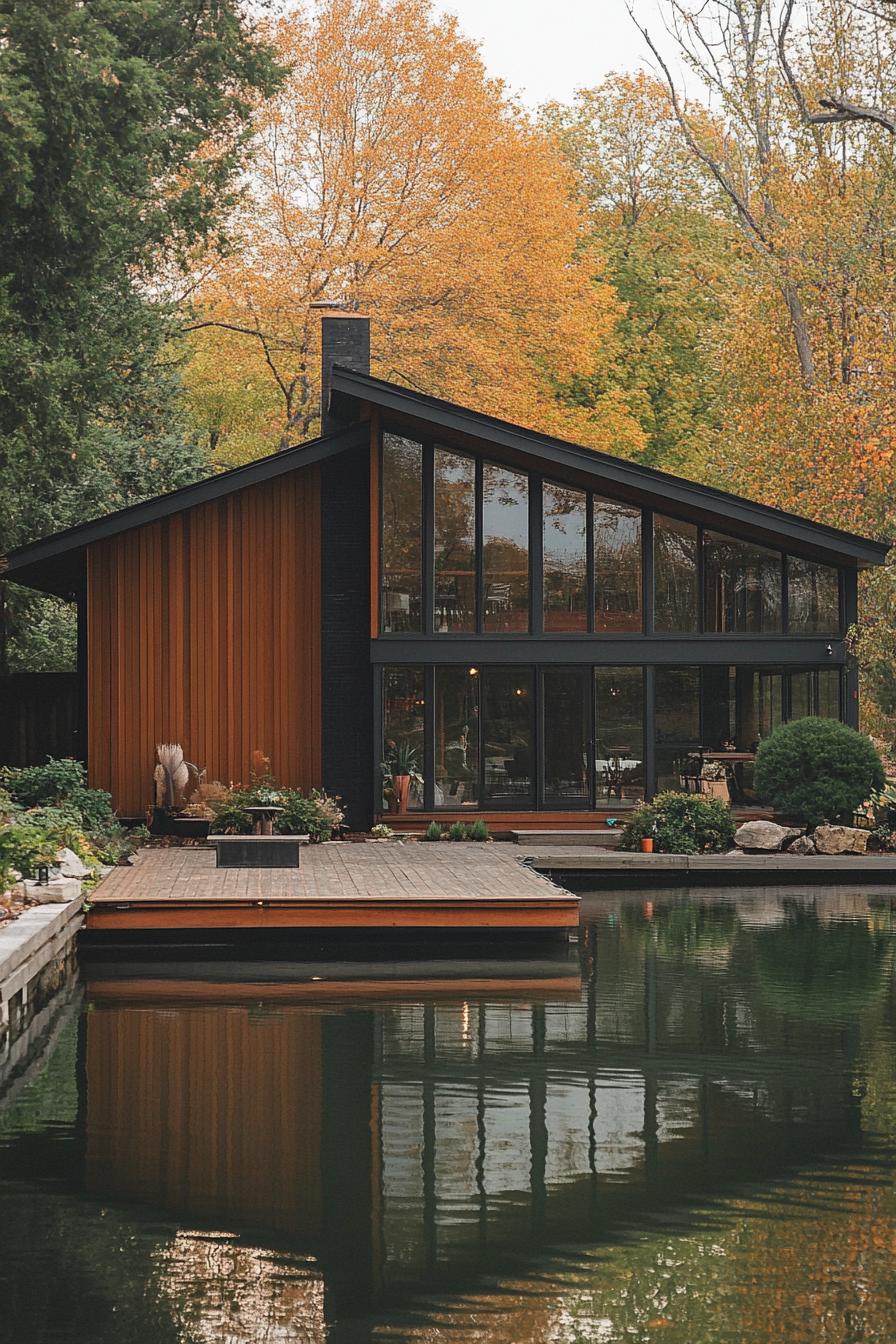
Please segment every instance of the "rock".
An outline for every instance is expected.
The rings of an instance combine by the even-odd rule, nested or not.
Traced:
[[[64,847],[57,852],[57,864],[60,874],[66,878],[74,878],[82,880],[90,876],[91,870],[87,867],[76,853],[69,848]]]
[[[44,885],[32,880],[25,880],[22,884],[26,898],[39,904],[66,903],[78,898],[81,894],[81,882],[73,878],[59,878]]]
[[[811,837],[804,835],[800,835],[791,843],[787,847],[787,852],[796,855],[802,856],[816,854],[816,847]]]
[[[803,833],[798,829],[784,827],[768,820],[753,820],[745,823],[738,828],[735,835],[735,846],[745,850],[767,852],[776,852],[781,850],[785,844],[799,837]]]
[[[837,825],[823,825],[816,828],[812,837],[818,853],[828,855],[851,853],[861,854],[866,852],[870,833],[862,829]]]

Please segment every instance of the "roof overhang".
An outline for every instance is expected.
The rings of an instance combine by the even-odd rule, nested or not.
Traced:
[[[681,514],[726,531],[832,563],[863,568],[884,564],[891,543],[863,537],[583,446],[556,439],[368,375],[338,367],[333,370],[331,409],[346,418],[357,414],[360,405],[376,406],[402,423],[449,436],[456,442],[477,440],[539,464],[548,474],[552,469],[587,483],[594,483],[669,514]]]
[[[86,581],[86,552],[90,544],[226,496],[243,489],[326,460],[368,442],[369,428],[365,423],[355,423],[335,433],[282,451],[63,531],[16,549],[0,559],[0,577],[69,599],[83,593]]]

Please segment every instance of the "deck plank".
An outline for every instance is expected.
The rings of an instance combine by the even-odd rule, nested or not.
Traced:
[[[87,915],[87,930],[119,928],[329,927],[336,928],[496,928],[569,929],[577,924],[579,899],[522,864],[520,850],[509,845],[447,842],[436,845],[413,843],[364,844],[334,843],[305,847],[299,869],[216,869],[213,851],[197,848],[142,849],[132,867],[115,869],[96,890]]]

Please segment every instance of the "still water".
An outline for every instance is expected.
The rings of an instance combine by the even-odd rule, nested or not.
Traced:
[[[335,1344],[386,1341],[588,1344],[661,1340],[668,1344],[892,1344],[896,1339],[896,1004],[893,991],[896,897],[863,893],[696,892],[585,898],[579,946],[538,960],[431,965],[86,965],[66,996],[41,1054],[0,1096],[0,1339],[21,1344]]]

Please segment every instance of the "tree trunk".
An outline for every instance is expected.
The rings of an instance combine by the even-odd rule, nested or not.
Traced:
[[[815,385],[814,357],[803,306],[796,288],[788,282],[782,284],[782,291],[788,310],[800,366],[801,376],[804,387],[811,388]]]

